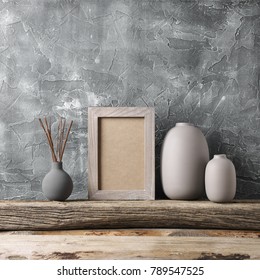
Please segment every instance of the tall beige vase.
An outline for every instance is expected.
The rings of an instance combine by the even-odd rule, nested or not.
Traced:
[[[203,195],[205,188],[204,180],[205,176],[205,168],[209,159],[209,152],[206,139],[201,131],[193,125],[189,123],[177,123],[176,126],[169,131],[166,136],[162,147],[161,156],[161,174],[163,189],[167,197],[171,199],[188,200],[198,199]]]
[[[205,182],[206,194],[209,200],[216,202],[230,202],[234,198],[236,191],[236,173],[235,168],[232,162],[227,158],[225,154],[221,154],[219,155],[214,155],[214,157],[207,165],[205,175]]]

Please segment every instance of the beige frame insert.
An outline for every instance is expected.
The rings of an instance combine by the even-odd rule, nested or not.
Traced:
[[[154,108],[132,107],[90,107],[88,111],[88,194],[90,200],[151,200],[155,199],[155,147],[154,140],[155,136],[154,125]]]

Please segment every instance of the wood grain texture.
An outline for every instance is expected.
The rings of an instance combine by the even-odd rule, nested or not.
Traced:
[[[41,231],[0,231],[0,235],[57,235],[92,236],[159,236],[192,237],[218,237],[241,238],[253,238],[257,239],[260,238],[260,231],[238,230],[216,230],[194,229],[116,229],[112,230],[55,230],[47,231],[49,230]]]
[[[88,189],[89,199],[94,200],[154,200],[155,196],[155,131],[154,108],[140,107],[88,107],[88,143],[89,148],[88,159],[88,169],[89,173],[88,178]],[[100,158],[98,152],[103,149],[98,149],[99,143],[102,143],[99,137],[99,118],[126,118],[126,126],[128,118],[144,118],[144,163],[143,170],[144,168],[143,189],[121,190],[99,190],[99,168],[100,164],[99,160]],[[110,177],[117,176],[118,168],[114,168],[114,173]],[[112,135],[117,132],[110,131]],[[118,151],[118,156],[120,156],[120,151]]]
[[[210,229],[231,229],[254,230],[260,230],[260,205],[258,200],[252,201],[236,201],[226,204],[216,204],[209,201],[182,201],[157,200],[153,201],[72,201],[62,202],[40,201],[0,201],[0,230],[54,230],[77,229],[113,229],[136,228],[177,228]]]
[[[0,259],[260,259],[260,239],[240,238],[218,237],[186,237],[164,236],[99,236],[49,235],[42,236],[38,235],[2,235],[0,241]]]

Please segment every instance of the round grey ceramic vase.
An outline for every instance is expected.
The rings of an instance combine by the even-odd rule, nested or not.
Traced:
[[[68,173],[64,171],[62,166],[62,162],[52,162],[52,167],[49,173],[47,173],[42,182],[42,188],[43,192],[47,199],[57,201],[64,201],[71,195],[73,188],[73,183],[71,178]]]
[[[214,157],[207,165],[205,173],[205,182],[206,194],[209,200],[221,203],[226,202],[230,202],[234,198],[236,191],[236,173],[235,168],[232,162],[227,158],[225,154],[218,155],[214,155]]]
[[[168,132],[164,140],[161,153],[161,178],[164,192],[169,199],[190,200],[199,199],[203,194],[205,190],[204,177],[205,179],[205,169],[206,165],[209,160],[209,152],[206,139],[201,131],[193,125],[189,123],[177,123],[175,127]]]

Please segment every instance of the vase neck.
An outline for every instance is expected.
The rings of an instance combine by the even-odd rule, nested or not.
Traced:
[[[62,162],[53,162],[52,165],[52,169],[62,169]]]
[[[194,125],[190,123],[180,122],[178,123],[176,123],[177,128],[178,127],[185,126],[194,126]]]
[[[214,155],[214,158],[221,159],[219,158],[224,158],[225,160],[226,156],[225,154],[217,154],[219,155]]]

